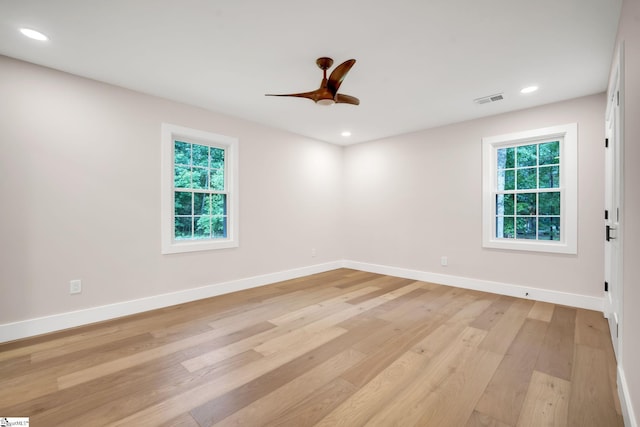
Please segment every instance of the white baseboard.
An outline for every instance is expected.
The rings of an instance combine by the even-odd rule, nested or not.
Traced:
[[[639,427],[632,403],[623,367],[619,365],[617,371],[617,381],[619,398],[624,419],[624,425],[627,427]]]
[[[604,307],[604,299],[549,290],[468,278],[373,264],[354,261],[344,260],[294,269],[226,282],[165,294],[111,304],[0,325],[0,343],[84,325],[142,312],[220,295],[341,268],[341,267],[458,287],[512,296],[601,311]]]
[[[74,311],[0,325],[0,343],[98,322],[147,311],[202,299],[296,278],[337,269],[343,266],[342,260],[328,263],[299,268],[221,283],[170,293]]]
[[[604,298],[581,295],[504,283],[436,273],[353,261],[344,261],[343,266],[347,268],[411,279],[468,289],[476,290],[510,296],[517,297],[587,309],[603,312],[604,304]]]

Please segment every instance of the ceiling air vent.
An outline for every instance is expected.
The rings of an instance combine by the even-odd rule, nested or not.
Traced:
[[[487,103],[499,101],[504,99],[504,98],[501,92],[497,94],[491,95],[475,99],[473,103],[480,104],[485,104]]]

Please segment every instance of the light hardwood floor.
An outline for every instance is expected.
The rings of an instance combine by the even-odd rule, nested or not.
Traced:
[[[343,269],[35,338],[0,345],[0,416],[29,416],[32,426],[362,426],[570,426],[589,427],[622,426],[615,381],[615,363],[605,318],[597,312]]]

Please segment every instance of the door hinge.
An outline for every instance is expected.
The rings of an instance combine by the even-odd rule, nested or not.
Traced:
[[[620,104],[620,100],[619,91],[616,92],[617,103],[618,107]]]
[[[609,215],[608,210],[605,210],[604,215],[604,219],[607,220],[608,220]]]
[[[609,146],[609,139],[607,138],[605,138],[605,148],[608,148]]]
[[[604,291],[607,292],[608,292],[608,285],[609,285],[607,281],[605,281],[604,284]]]
[[[616,337],[619,337],[619,325],[620,324],[616,323]]]

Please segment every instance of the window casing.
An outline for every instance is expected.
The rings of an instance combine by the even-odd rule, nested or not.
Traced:
[[[198,130],[162,123],[161,141],[162,145],[162,208],[161,213],[162,233],[162,253],[165,254],[238,247],[238,236],[237,139]]]
[[[493,248],[575,254],[577,250],[577,123],[491,137],[483,138],[483,247]]]

